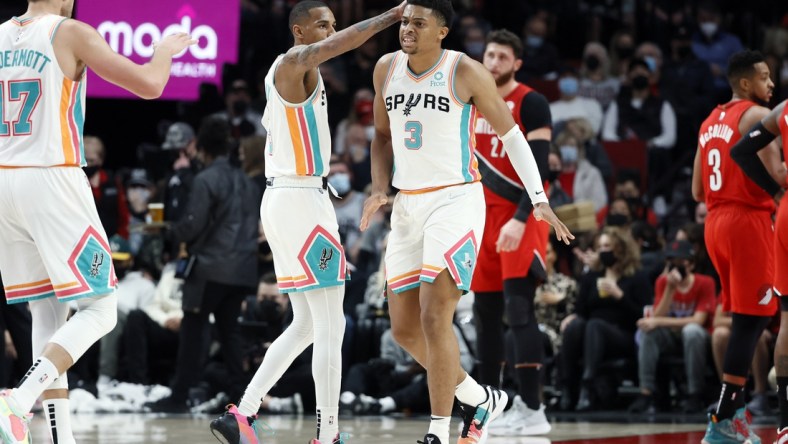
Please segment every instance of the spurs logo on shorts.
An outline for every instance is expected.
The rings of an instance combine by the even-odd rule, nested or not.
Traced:
[[[332,249],[323,248],[321,256],[319,263],[319,270],[324,271],[328,268],[328,264],[333,257],[334,250]]]
[[[91,264],[90,275],[92,277],[98,277],[100,274],[100,268],[103,263],[104,259],[104,252],[97,252],[93,254],[93,259]]]

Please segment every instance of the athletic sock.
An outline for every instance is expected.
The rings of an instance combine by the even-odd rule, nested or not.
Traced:
[[[516,372],[519,388],[520,388],[519,393],[522,399],[529,409],[538,411],[541,405],[539,386],[540,388],[540,375],[541,365],[535,364],[532,366],[516,366]]]
[[[76,442],[73,436],[70,419],[69,399],[65,398],[43,400],[43,408],[47,418],[50,434],[53,444],[75,444]]]
[[[468,374],[467,374],[465,378],[460,384],[456,386],[455,395],[459,401],[465,404],[473,406],[478,405],[487,400],[487,393],[483,387]]]
[[[441,443],[442,444],[449,444],[449,432],[451,417],[445,417],[432,415],[428,433],[437,436]]]
[[[317,408],[317,415],[318,425],[317,423],[318,439],[321,444],[332,444],[334,439],[338,433],[338,408]]]
[[[779,429],[782,429],[788,427],[788,376],[777,376],[778,396],[778,402],[780,414]]]
[[[718,420],[731,419],[737,410],[745,405],[743,393],[743,386],[724,381],[722,385],[721,396],[716,411],[716,416]]]
[[[18,408],[24,413],[29,413],[38,398],[52,383],[59,375],[57,368],[51,361],[42,356],[37,359],[20,382],[16,388],[12,390],[11,397],[16,403]]]

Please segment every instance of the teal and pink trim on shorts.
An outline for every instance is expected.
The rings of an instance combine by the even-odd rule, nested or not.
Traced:
[[[343,285],[349,278],[344,250],[339,241],[323,227],[317,225],[310,234],[298,255],[298,259],[305,274],[297,276],[277,276],[278,285],[280,292],[285,293],[298,292]]]
[[[35,282],[11,285],[4,287],[8,304],[27,302],[54,296],[61,302],[65,302],[82,298],[109,294],[113,292],[118,282],[112,263],[110,248],[104,237],[93,227],[88,226],[66,262],[76,280],[59,284],[54,284],[48,279],[40,280]]]

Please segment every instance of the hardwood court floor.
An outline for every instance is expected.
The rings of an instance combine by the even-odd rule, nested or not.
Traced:
[[[72,421],[76,442],[82,444],[170,443],[182,444],[217,443],[208,428],[211,416],[170,415],[166,416],[127,414],[104,414],[100,415],[74,415]],[[699,422],[687,424],[622,423],[604,422],[553,422],[553,430],[546,438],[489,438],[488,444],[697,444],[702,438],[705,425]],[[385,443],[414,444],[426,431],[428,422],[427,418],[355,417],[341,417],[340,424],[342,431],[352,434],[349,444]],[[262,444],[307,444],[315,432],[315,420],[313,416],[274,416],[267,419],[268,424],[277,432],[262,440]],[[50,443],[46,423],[41,414],[35,416],[32,424],[33,444]],[[774,427],[759,426],[756,430],[765,443],[772,443],[775,436]],[[451,444],[456,443],[456,429],[459,419],[454,419]]]

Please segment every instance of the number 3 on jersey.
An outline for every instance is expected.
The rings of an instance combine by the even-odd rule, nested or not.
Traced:
[[[708,152],[707,158],[708,164],[711,168],[711,173],[709,177],[709,186],[711,191],[719,191],[722,186],[722,176],[720,170],[721,156],[719,150],[715,148],[711,148]]]
[[[406,121],[404,128],[406,133],[409,133],[409,137],[406,137],[404,143],[406,148],[412,150],[419,150],[422,146],[422,134],[423,128],[421,122],[417,121]]]
[[[27,80],[9,81],[6,83],[0,80],[0,137],[32,135],[32,122],[31,117],[41,96],[41,82],[39,78],[34,80]],[[14,102],[21,102],[22,102],[15,119],[9,121],[6,115],[8,107]]]

